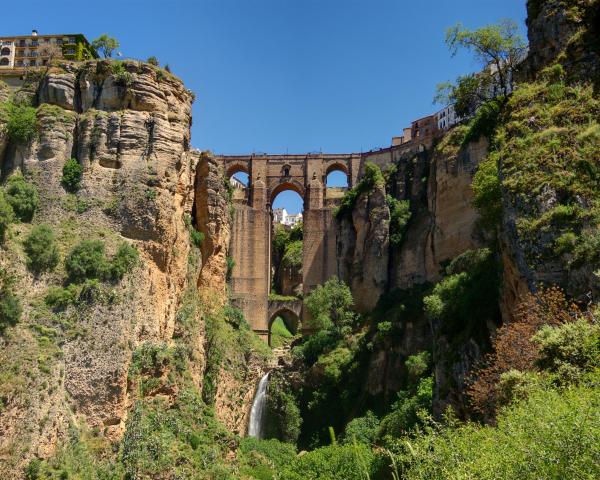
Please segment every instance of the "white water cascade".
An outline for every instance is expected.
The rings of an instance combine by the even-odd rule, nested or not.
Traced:
[[[267,373],[260,380],[252,405],[248,430],[248,436],[261,439],[263,434],[263,417],[266,404],[266,393],[269,373]]]

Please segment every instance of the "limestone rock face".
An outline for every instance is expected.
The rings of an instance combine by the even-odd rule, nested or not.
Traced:
[[[113,255],[121,242],[133,243],[140,253],[140,264],[120,282],[111,286],[107,297],[78,308],[75,316],[64,317],[65,325],[57,324],[57,314],[43,307],[48,286],[61,285],[63,271],[35,278],[26,270],[20,247],[6,247],[0,256],[0,265],[16,277],[26,310],[13,339],[0,337],[0,362],[27,380],[24,388],[7,399],[0,418],[0,478],[21,478],[23,466],[34,456],[48,457],[66,437],[70,422],[96,428],[112,441],[122,436],[128,409],[138,392],[128,390],[128,371],[133,352],[141,343],[170,344],[176,329],[176,315],[189,281],[188,255],[190,251],[188,224],[194,210],[194,187],[199,154],[189,150],[192,96],[179,81],[147,65],[124,62],[132,83],[122,88],[106,62],[100,61],[67,68],[62,73],[51,73],[36,87],[41,104],[37,110],[38,136],[26,145],[13,144],[0,132],[0,168],[3,178],[18,169],[37,186],[41,201],[34,221],[51,225],[66,251],[82,239],[103,239],[109,255]],[[30,330],[31,323],[66,332],[58,354],[45,360],[50,366],[46,375],[38,370],[37,359],[48,355],[39,353],[38,338]],[[63,164],[73,156],[84,166],[81,187],[76,197],[67,193],[61,184]],[[194,376],[200,388],[203,364],[200,360]],[[22,238],[29,226],[18,226],[16,235]],[[225,240],[206,234],[215,245]],[[202,338],[198,337],[197,351],[202,353]],[[32,369],[29,377],[18,368]]]
[[[227,256],[229,248],[231,227],[230,222],[230,214],[228,208],[226,188],[223,180],[224,176],[221,165],[208,155],[202,155],[198,163],[197,173],[195,183],[197,193],[195,206],[197,227],[205,235],[201,247],[202,255],[204,260],[200,278],[200,286],[209,287],[224,297],[226,290],[226,277],[223,273],[227,271]]]
[[[50,74],[45,77],[39,91],[39,99],[40,103],[47,103],[59,106],[67,110],[75,110],[75,88],[76,78],[73,73],[65,73],[63,74]]]
[[[371,311],[375,306],[379,297],[385,290],[388,280],[389,242],[389,230],[390,212],[386,202],[385,187],[375,188],[372,192],[360,194],[357,199],[351,218],[344,218],[339,222],[338,235],[338,270],[341,278],[346,280],[351,287],[355,301],[355,306],[359,311],[366,312]]]
[[[600,73],[600,53],[593,47],[600,31],[600,7],[597,2],[549,0],[542,2],[530,2],[527,21],[529,44],[528,69],[533,76],[543,68],[557,61],[561,54],[566,54],[565,66],[568,72],[575,77],[584,79],[597,78]],[[533,7],[537,4],[541,6]]]

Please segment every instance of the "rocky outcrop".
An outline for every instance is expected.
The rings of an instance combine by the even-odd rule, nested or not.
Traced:
[[[350,217],[346,215],[338,223],[337,239],[338,261],[338,271],[341,279],[345,280],[350,286],[354,296],[356,310],[363,312],[369,312],[374,308],[380,295],[384,293],[388,280],[389,242],[389,232],[390,212],[386,200],[385,188],[381,186],[358,196]]]
[[[226,292],[227,258],[231,234],[229,205],[227,199],[227,194],[222,166],[209,155],[202,155],[198,164],[195,185],[197,193],[195,203],[195,220],[199,230],[203,233],[204,237],[201,247],[202,255],[204,260],[199,281],[200,287],[211,287],[224,301]]]
[[[50,285],[61,285],[61,272],[34,278],[25,268],[18,238],[12,238],[4,248],[0,265],[16,277],[25,308],[22,322],[0,340],[2,375],[10,373],[10,383],[26,377],[23,388],[7,383],[13,392],[3,399],[4,407],[0,416],[0,477],[19,477],[26,462],[34,456],[47,457],[65,439],[70,424],[97,429],[112,441],[122,437],[129,406],[138,393],[128,389],[128,370],[133,351],[142,343],[170,344],[176,329],[176,316],[189,281],[188,255],[191,249],[186,218],[194,212],[194,185],[199,154],[189,150],[192,96],[176,78],[149,65],[132,62],[119,63],[128,75],[115,74],[112,62],[96,61],[74,66],[68,63],[61,72],[51,71],[38,86],[37,96],[42,103],[37,109],[37,136],[26,144],[15,144],[0,136],[0,166],[3,178],[18,169],[37,186],[41,201],[33,223],[49,223],[57,234],[63,254],[80,239],[103,239],[110,255],[123,240],[136,246],[142,256],[138,267],[121,282],[106,288],[97,301],[58,314],[45,307],[43,299]],[[63,164],[73,156],[84,168],[78,196],[67,193],[61,184]],[[205,232],[211,243],[223,242],[213,231]],[[23,235],[28,227],[23,224],[13,235]],[[201,370],[194,375],[200,388]],[[203,339],[195,338],[200,353]],[[24,362],[22,351],[31,358]]]
[[[573,1],[555,0],[528,0],[528,25],[529,52],[527,69],[530,77],[534,77],[543,68],[556,62],[563,63],[566,68],[574,79],[593,79],[598,83],[600,72],[600,47],[597,40],[600,33],[600,5],[599,1],[577,0]]]

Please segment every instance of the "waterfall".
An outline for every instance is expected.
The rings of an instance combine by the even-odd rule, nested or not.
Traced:
[[[266,404],[266,393],[269,373],[267,373],[260,380],[252,405],[248,430],[248,436],[261,439],[263,434],[263,417]]]

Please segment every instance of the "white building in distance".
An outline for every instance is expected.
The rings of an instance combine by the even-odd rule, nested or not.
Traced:
[[[303,221],[303,217],[302,213],[294,214],[289,214],[285,208],[279,208],[273,210],[273,219],[274,223],[279,223],[285,226],[292,227]]]

